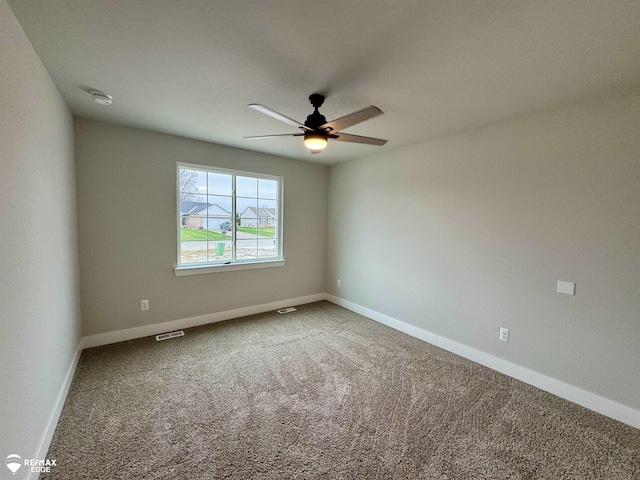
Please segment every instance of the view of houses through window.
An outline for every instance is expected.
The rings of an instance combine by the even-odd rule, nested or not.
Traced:
[[[239,263],[281,259],[280,204],[282,178],[194,165],[178,164],[179,242],[179,265]]]

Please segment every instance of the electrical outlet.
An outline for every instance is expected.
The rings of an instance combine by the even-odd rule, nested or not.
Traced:
[[[500,340],[505,342],[509,342],[509,329],[505,328],[500,328],[500,333],[499,338]]]
[[[149,310],[149,300],[147,299],[143,299],[145,300],[141,300],[141,310],[144,311]]]
[[[341,280],[339,279],[338,278],[336,284],[339,289],[341,286]]]

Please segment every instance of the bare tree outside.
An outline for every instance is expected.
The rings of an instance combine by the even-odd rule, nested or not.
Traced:
[[[184,169],[180,169],[180,201],[198,201],[198,187],[197,189],[198,179],[197,181],[198,172],[193,170]]]

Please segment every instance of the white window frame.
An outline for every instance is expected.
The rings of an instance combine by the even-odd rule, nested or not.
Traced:
[[[284,178],[280,176],[222,168],[210,166],[178,162],[176,166],[176,203],[177,261],[174,271],[176,276],[216,273],[229,271],[277,267],[284,266],[285,261],[283,249],[283,232]],[[278,181],[277,216],[277,232],[276,236],[278,257],[263,259],[259,258],[253,259],[226,261],[222,260],[214,262],[210,261],[184,264],[181,263],[181,231],[182,225],[180,207],[180,168],[209,172],[233,175],[232,208],[232,223],[235,227],[236,219],[236,186],[235,177],[239,176]],[[232,230],[232,259],[235,255],[236,233]]]

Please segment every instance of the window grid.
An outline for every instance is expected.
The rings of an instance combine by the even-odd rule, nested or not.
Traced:
[[[178,163],[178,266],[210,266],[282,260],[282,178],[273,176]],[[216,189],[211,189],[212,177],[230,177],[231,194],[227,195]],[[215,199],[228,199],[230,203],[230,211],[217,203]],[[187,179],[196,180],[189,183],[183,184],[183,173]],[[204,248],[199,251],[200,243],[204,243]],[[228,232],[221,228],[227,224]],[[239,208],[239,204],[243,204],[243,208]],[[230,213],[227,217],[223,212]],[[218,212],[217,216],[211,212]]]

